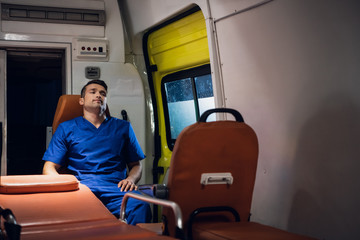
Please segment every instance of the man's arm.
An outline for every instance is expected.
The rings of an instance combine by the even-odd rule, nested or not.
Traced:
[[[43,168],[43,174],[46,175],[59,175],[58,170],[60,169],[61,165],[54,163],[50,161],[46,161]]]
[[[138,190],[137,189],[136,183],[140,180],[142,173],[142,166],[140,161],[136,161],[138,162],[132,162],[127,164],[127,165],[129,169],[128,177],[118,183],[118,187],[120,188],[121,192],[126,191]]]

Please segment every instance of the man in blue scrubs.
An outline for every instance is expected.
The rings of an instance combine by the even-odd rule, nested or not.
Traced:
[[[61,123],[54,134],[48,148],[43,157],[45,163],[43,169],[43,174],[59,174],[58,170],[62,167],[66,166],[78,179],[82,183],[89,187],[92,191],[115,216],[119,217],[122,199],[127,191],[132,191],[137,189],[136,183],[140,180],[141,176],[142,168],[140,161],[145,158],[131,125],[129,122],[105,115],[107,97],[107,86],[103,80],[92,80],[87,83],[81,91],[81,97],[78,103],[83,106],[83,116]],[[151,210],[147,203],[134,199],[130,198],[126,209],[127,223],[134,225],[138,223],[150,222],[151,218]],[[127,167],[129,170],[127,174]]]

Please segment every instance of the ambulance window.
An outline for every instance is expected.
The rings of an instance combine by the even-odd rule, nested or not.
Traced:
[[[171,74],[164,77],[162,85],[163,100],[168,146],[172,150],[177,137],[184,128],[196,122],[204,111],[215,107],[210,69],[209,64],[201,67],[196,68]],[[210,118],[208,121],[215,120]]]
[[[199,114],[201,116],[203,112],[207,110],[215,107],[214,100],[213,92],[211,75],[207,73],[207,75],[200,76],[194,78],[195,82],[197,96],[198,100]],[[209,116],[208,121],[215,121],[215,115],[213,114]]]
[[[183,128],[191,124],[196,122],[196,113],[194,103],[194,96],[193,94],[192,79],[190,78],[172,81],[165,83],[165,90],[167,98],[167,106],[169,122],[170,128],[170,137],[176,139],[179,134]]]

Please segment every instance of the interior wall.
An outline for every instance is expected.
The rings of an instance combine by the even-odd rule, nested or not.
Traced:
[[[360,168],[358,140],[360,136],[360,97],[358,90],[360,86],[359,78],[360,50],[359,46],[360,38],[359,21],[360,2],[356,1],[316,0],[276,0],[267,4],[216,22],[216,27],[226,103],[227,107],[235,108],[243,114],[245,121],[254,128],[259,138],[260,152],[252,209],[252,220],[323,239],[358,239],[360,235],[358,224],[360,220],[360,211],[358,205],[360,201],[360,177],[356,170]]]
[[[29,5],[70,8],[105,10],[106,14],[106,27],[66,24],[34,23],[24,22],[0,21],[0,36],[1,46],[14,46],[15,43],[21,43],[21,47],[32,47],[35,45],[39,47],[51,45],[50,43],[71,45],[70,49],[74,48],[74,39],[80,38],[91,39],[108,40],[109,57],[107,60],[87,59],[77,60],[74,55],[75,51],[66,52],[66,73],[66,94],[79,94],[82,86],[89,80],[85,76],[85,67],[90,66],[95,66],[100,67],[101,79],[105,80],[109,87],[108,103],[112,116],[121,118],[121,110],[126,109],[136,135],[143,150],[145,150],[146,133],[145,124],[145,109],[144,90],[141,79],[138,72],[133,65],[125,63],[124,37],[122,20],[117,0],[66,0],[58,1],[36,0],[0,0],[0,3],[5,3]],[[143,173],[143,179],[145,179],[147,174],[151,176],[151,168],[149,171]],[[151,158],[151,153],[144,153]]]
[[[215,81],[223,85],[225,106],[237,109],[244,115],[245,121],[253,127],[258,135],[260,147],[258,170],[252,208],[252,220],[322,239],[359,239],[360,231],[357,226],[360,221],[360,211],[357,205],[360,199],[359,188],[360,180],[356,172],[360,165],[358,158],[360,151],[357,144],[360,134],[360,96],[358,92],[360,83],[357,79],[360,73],[360,57],[359,2],[355,0],[291,0],[276,0],[242,13],[242,10],[265,1],[259,0],[209,0],[187,1],[153,0],[146,1],[136,0],[118,0],[128,14],[126,18],[130,37],[131,50],[138,62],[142,60],[142,52],[141,45],[142,35],[146,30],[193,3],[198,4],[204,13],[208,26],[208,36],[212,35],[212,22],[215,21],[216,37],[209,40],[210,44],[217,44],[219,56],[211,49],[211,59],[213,63],[219,61],[221,74],[215,76]],[[139,64],[139,72],[144,73],[144,67]]]

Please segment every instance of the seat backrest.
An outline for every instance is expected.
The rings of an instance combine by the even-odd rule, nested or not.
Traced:
[[[59,124],[63,122],[83,115],[83,108],[79,103],[80,95],[62,95],[59,99],[54,117],[53,122],[52,129],[53,127],[53,133],[55,132]],[[106,112],[106,116],[111,116],[107,105]]]
[[[250,126],[243,122],[235,121],[218,121],[214,122],[199,122],[189,126],[182,131],[177,139],[173,150],[168,179],[168,199],[178,203],[182,211],[184,229],[186,230],[189,217],[195,209],[206,207],[223,206],[228,206],[233,208],[239,213],[241,221],[247,221],[249,217],[256,173],[258,154],[258,142],[256,134]],[[222,175],[231,174],[233,180],[232,184],[228,183],[220,184],[210,184],[218,181],[221,182],[224,177],[211,176],[214,172]],[[173,229],[171,212],[164,208],[163,214],[167,217],[169,232]],[[201,178],[203,173],[210,173],[210,178],[207,178],[209,184],[201,184]],[[206,218],[210,219],[208,215]]]

